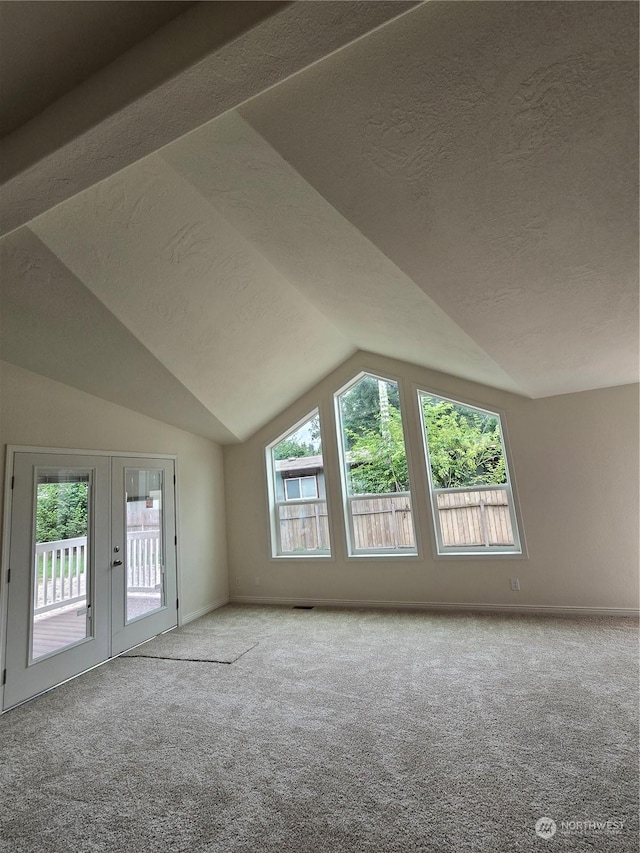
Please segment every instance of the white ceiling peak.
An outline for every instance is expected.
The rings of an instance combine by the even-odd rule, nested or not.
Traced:
[[[451,373],[518,393],[517,385],[442,309],[299,175],[236,111],[212,122],[164,150],[161,157],[206,198],[254,247],[358,349],[368,350]]]
[[[355,352],[365,350],[534,398],[633,382],[638,378],[637,4],[626,3],[525,3],[389,3],[197,4],[3,140],[3,228],[2,256],[7,360],[222,442],[243,440]],[[91,330],[80,346],[82,365],[73,364],[73,347],[51,334],[52,322],[70,340],[79,323]],[[248,16],[216,37],[213,20],[222,7]],[[118,84],[134,70],[151,84],[142,93]],[[177,33],[168,73],[162,49]],[[210,21],[198,39],[190,39],[202,15]],[[130,372],[118,390],[124,362]]]

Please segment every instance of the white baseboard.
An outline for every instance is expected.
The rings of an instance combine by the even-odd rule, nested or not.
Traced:
[[[526,605],[509,605],[482,603],[417,602],[331,599],[297,598],[254,596],[231,596],[229,604],[251,604],[305,606],[319,606],[353,608],[428,610],[498,612],[528,614],[596,616],[629,617],[640,618],[640,610],[631,608],[586,607],[570,606]]]
[[[229,603],[229,597],[221,599],[204,607],[190,613],[181,615],[180,621],[179,623],[181,626],[193,621],[198,618],[223,606]]]

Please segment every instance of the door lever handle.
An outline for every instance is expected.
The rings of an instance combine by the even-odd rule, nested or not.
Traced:
[[[123,564],[122,560],[116,560],[111,564],[114,566],[119,566]]]

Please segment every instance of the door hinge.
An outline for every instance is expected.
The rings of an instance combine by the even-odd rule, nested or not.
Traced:
[[[11,482],[11,488],[13,491],[14,487],[15,481],[15,476],[12,475]]]
[[[11,570],[9,567],[7,574],[7,583],[10,583],[11,577]]]
[[[175,487],[176,484],[176,476],[174,473],[173,478],[173,483]]]
[[[7,672],[6,667],[3,671],[2,678],[2,685],[4,686],[6,683],[6,676]]]
[[[180,608],[179,607],[179,600],[177,597],[176,602],[176,609]]]
[[[178,535],[174,536],[174,545],[177,546],[177,536]]]

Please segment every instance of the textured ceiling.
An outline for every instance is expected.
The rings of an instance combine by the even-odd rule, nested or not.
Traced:
[[[144,3],[123,3],[118,15],[114,15],[110,0],[95,0],[79,3],[75,0],[49,0],[49,2],[3,2],[0,6],[0,135],[4,136],[28,121],[65,94],[186,9],[186,3],[171,0],[149,0]],[[99,33],[99,38],[86,38],[92,33]],[[37,80],[37,85],[24,85]]]
[[[244,439],[357,349],[369,350],[533,397],[638,381],[637,217],[637,6],[624,3],[304,3],[259,5],[234,33],[227,14],[225,38],[218,31],[207,51],[201,36],[196,64],[178,63],[142,96],[103,115],[88,129],[80,122],[83,98],[113,84],[114,62],[1,143],[14,159],[2,189],[6,236],[1,241],[3,358],[175,425],[224,442]],[[77,135],[47,149],[42,127],[75,110]],[[168,39],[179,22],[184,33],[216,4],[185,4],[189,10],[152,37]],[[127,62],[151,63],[150,40],[127,53]],[[135,141],[125,132],[136,119]]]
[[[637,4],[561,3],[429,3],[324,64],[318,65],[242,108],[242,115],[329,202],[399,267],[512,376],[523,394],[539,396],[633,381],[637,376],[638,219],[637,144]]]

